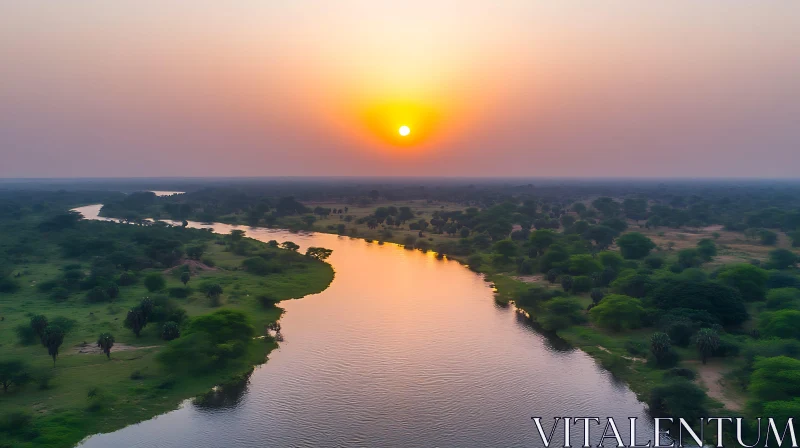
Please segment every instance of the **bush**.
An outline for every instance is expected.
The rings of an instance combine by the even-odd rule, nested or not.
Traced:
[[[181,299],[189,297],[192,291],[192,289],[188,287],[173,287],[168,289],[168,293],[170,297],[177,298],[181,298]]]
[[[40,343],[39,337],[34,330],[30,325],[21,324],[14,328],[20,345],[28,346]]]
[[[650,255],[644,258],[644,264],[645,266],[651,269],[660,269],[664,264],[664,260],[662,257],[655,255]]]
[[[763,313],[759,325],[759,330],[761,334],[768,337],[791,338],[800,339],[800,310],[780,310],[778,311]]]
[[[50,292],[50,296],[51,300],[58,302],[63,302],[69,298],[70,292],[66,288],[60,287],[54,287]]]
[[[544,303],[543,307],[544,313],[537,318],[544,329],[550,331],[554,331],[567,328],[573,324],[583,320],[583,315],[581,314],[582,306],[576,299],[564,297],[556,297]]]
[[[593,288],[591,291],[590,296],[593,302],[593,304],[597,305],[602,300],[605,295],[603,289],[599,288]]]
[[[648,357],[648,364],[656,367],[660,369],[665,369],[673,367],[680,361],[680,357],[674,349],[670,348],[658,356],[656,356],[651,353]]]
[[[766,303],[765,305],[767,309],[774,310],[789,308],[797,308],[800,303],[800,289],[794,288],[788,288],[787,287],[769,290],[766,295]]]
[[[593,283],[591,278],[586,276],[577,276],[573,277],[572,288],[572,293],[579,294],[588,292],[591,290]]]
[[[624,329],[638,328],[641,324],[641,320],[644,313],[644,309],[640,300],[632,297],[615,294],[606,296],[597,306],[592,308],[589,314],[593,322],[597,325],[617,331]]]
[[[144,279],[144,284],[147,289],[151,292],[155,292],[164,289],[166,286],[166,281],[164,277],[161,273],[153,272],[146,275]]]
[[[633,340],[629,339],[625,341],[624,346],[625,350],[631,355],[637,357],[646,357],[649,351],[649,347],[643,342],[639,340]]]
[[[706,410],[703,405],[706,399],[706,396],[703,390],[693,383],[683,378],[674,378],[661,385],[657,386],[652,390],[648,403],[650,412],[655,416],[668,416],[681,417],[688,421],[695,420],[708,415]]]
[[[210,267],[214,267],[216,266],[215,262],[212,258],[208,257],[204,257],[203,259],[202,257],[202,263],[207,266]]]
[[[746,301],[753,301],[762,300],[766,293],[766,284],[769,277],[767,271],[755,266],[748,264],[727,265],[722,269],[717,277],[720,281],[727,285],[738,289],[742,297]]]
[[[99,286],[96,286],[89,291],[86,295],[87,302],[94,303],[106,302],[111,300],[105,289]]]
[[[665,376],[669,377],[678,378],[684,378],[688,380],[694,380],[696,376],[695,372],[690,369],[686,368],[678,367],[674,367],[665,372]]]
[[[647,256],[651,250],[656,247],[654,243],[649,238],[642,234],[637,232],[632,232],[621,235],[617,240],[616,244],[619,247],[623,257],[627,259],[641,259]]]
[[[278,298],[268,294],[262,294],[257,297],[257,300],[260,305],[265,308],[274,308],[280,300]]]

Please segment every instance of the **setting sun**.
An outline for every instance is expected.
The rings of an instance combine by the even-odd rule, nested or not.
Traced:
[[[410,134],[410,128],[407,126],[404,125],[400,127],[398,131],[400,135],[405,137],[406,136]]]

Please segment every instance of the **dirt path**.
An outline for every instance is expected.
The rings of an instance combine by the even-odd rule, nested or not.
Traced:
[[[705,365],[698,361],[687,361],[686,363],[697,370],[698,374],[697,382],[706,388],[709,396],[724,404],[727,409],[733,411],[741,411],[745,404],[743,398],[725,390],[723,376],[729,372],[730,368],[725,366],[723,363],[717,360],[711,360]]]
[[[74,353],[85,354],[99,354],[103,353],[102,349],[95,344],[80,344],[74,347]],[[132,346],[124,344],[117,344],[115,343],[112,348],[112,352],[128,351],[146,349],[153,348],[159,346]]]

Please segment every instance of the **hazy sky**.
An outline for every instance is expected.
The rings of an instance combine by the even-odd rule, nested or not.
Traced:
[[[408,0],[401,2],[369,0],[238,0],[230,2],[199,0],[7,0],[0,2],[0,177],[149,176],[390,175],[638,176],[797,177],[800,172],[800,1],[681,0],[660,1]],[[412,128],[408,138],[396,133],[403,124]]]

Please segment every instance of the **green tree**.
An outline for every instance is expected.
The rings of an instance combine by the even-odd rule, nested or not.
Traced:
[[[546,229],[541,230],[536,230],[532,232],[529,238],[529,244],[534,253],[532,255],[540,255],[558,239],[558,234],[552,230]]]
[[[309,247],[306,251],[305,255],[311,258],[322,261],[326,260],[332,254],[332,250],[320,247]]]
[[[221,285],[215,283],[208,286],[206,290],[206,295],[211,301],[212,306],[218,306],[220,297],[223,293],[223,289],[222,289]]]
[[[306,227],[306,228],[310,229],[316,221],[317,219],[315,216],[311,215],[305,215],[301,218],[304,223]]]
[[[755,399],[765,402],[769,401],[784,400],[791,397],[800,397],[800,391],[800,360],[785,356],[760,358],[755,361],[749,387],[749,391]]]
[[[661,357],[670,350],[672,346],[671,341],[669,337],[666,333],[660,332],[656,332],[651,336],[650,340],[650,344],[651,352],[657,359]]]
[[[30,321],[30,325],[36,335],[40,339],[38,340],[43,340],[44,334],[46,329],[48,325],[48,319],[43,315],[34,315]]]
[[[186,252],[187,256],[191,259],[196,260],[200,260],[205,252],[205,245],[194,245],[187,247]]]
[[[716,245],[714,241],[710,239],[701,239],[697,245],[697,250],[700,255],[704,261],[712,261],[713,257],[717,255],[717,249]]]
[[[726,265],[718,275],[718,279],[723,283],[737,289],[741,293],[742,297],[745,301],[756,301],[764,299],[766,292],[766,285],[768,278],[768,274],[765,270],[750,264],[742,264]]]
[[[767,309],[775,310],[787,308],[800,308],[800,288],[784,287],[769,290],[766,295],[766,302],[765,304]]]
[[[618,233],[617,231],[609,227],[602,225],[596,225],[590,227],[584,232],[583,237],[588,240],[594,241],[595,245],[600,249],[604,249],[611,245],[614,241],[614,239]]]
[[[800,310],[785,309],[772,312],[766,312],[762,314],[759,325],[759,329],[762,335],[769,337],[788,338],[800,339]]]
[[[593,288],[591,291],[590,296],[592,300],[594,305],[597,305],[603,299],[605,295],[604,291],[600,288]]]
[[[517,245],[513,241],[508,239],[504,239],[496,242],[493,249],[495,253],[499,254],[503,259],[507,260],[517,255],[518,251]]]
[[[140,336],[140,333],[147,323],[147,319],[145,314],[139,305],[138,306],[128,311],[126,318],[124,322],[124,326],[132,330],[137,338]]]
[[[554,331],[567,328],[574,323],[580,322],[582,317],[581,311],[583,307],[581,306],[580,302],[573,298],[561,297],[556,297],[544,303],[543,308],[544,314],[539,318],[543,328],[549,331]]]
[[[50,325],[45,328],[42,340],[44,346],[48,349],[48,353],[53,359],[54,366],[58,355],[59,349],[63,342],[66,333],[59,327],[54,325]]]
[[[708,357],[712,356],[719,346],[720,344],[720,339],[719,335],[715,330],[708,328],[704,328],[699,330],[695,336],[695,344],[703,364],[706,364]]]
[[[655,306],[664,310],[669,310],[681,308],[706,311],[718,319],[724,325],[732,326],[741,324],[748,319],[748,312],[738,290],[715,282],[708,281],[700,282],[676,278],[670,278],[660,281],[649,297]]]
[[[238,242],[242,240],[245,236],[246,232],[242,230],[236,229],[230,231],[229,236],[231,241],[234,242]]]
[[[775,232],[766,229],[762,229],[758,231],[758,236],[762,245],[771,245],[769,246],[776,245],[778,236]]]
[[[675,378],[657,386],[652,389],[648,405],[651,413],[656,416],[670,416],[681,417],[689,421],[695,420],[708,415],[707,411],[702,404],[706,402],[706,396],[703,390],[692,382],[682,378]]]
[[[99,286],[96,286],[86,293],[86,298],[89,303],[96,303],[105,302],[111,300],[105,289]]]
[[[623,257],[627,259],[641,259],[647,256],[656,246],[651,239],[640,233],[636,232],[629,232],[617,238],[616,244],[619,247]]]
[[[180,280],[184,285],[185,286],[187,285],[191,278],[191,276],[190,272],[186,271],[181,273]]]
[[[295,252],[299,250],[300,246],[295,243],[291,241],[286,241],[280,244],[283,249]]]
[[[22,386],[30,380],[30,375],[25,364],[19,360],[6,360],[4,361],[0,361],[0,384],[2,384],[4,393],[8,391],[9,387],[13,386]]]
[[[641,325],[641,319],[644,313],[644,309],[640,300],[632,297],[616,294],[612,294],[607,296],[597,305],[592,308],[589,313],[592,321],[597,325],[617,331],[624,329],[637,328]]]
[[[168,321],[163,324],[161,334],[161,338],[168,341],[176,339],[180,336],[180,329],[177,323],[172,321]]]
[[[590,255],[586,254],[580,254],[578,255],[574,255],[569,258],[569,270],[572,275],[586,276],[603,270],[603,265],[596,259]]]
[[[162,290],[166,287],[166,281],[164,277],[161,273],[155,272],[151,272],[145,276],[144,283],[145,287],[151,292]]]
[[[769,267],[772,269],[778,269],[780,270],[787,269],[794,266],[797,262],[798,258],[793,252],[787,249],[776,249],[769,252]]]
[[[110,359],[110,351],[114,344],[115,340],[112,334],[105,332],[107,333],[102,333],[99,337],[97,342],[97,346],[100,347],[107,356],[108,359]]]
[[[564,291],[567,292],[571,290],[573,285],[573,278],[569,275],[563,275],[561,278],[561,284]]]

